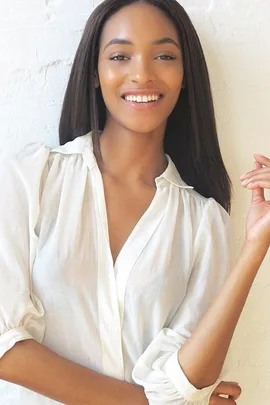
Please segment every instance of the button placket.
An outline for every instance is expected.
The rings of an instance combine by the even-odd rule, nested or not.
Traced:
[[[131,272],[134,267],[137,260],[147,245],[150,239],[163,219],[168,201],[169,187],[162,186],[157,189],[156,194],[151,204],[146,212],[136,226],[129,238],[117,260],[115,267],[116,286],[118,294],[118,304],[120,316],[121,329],[123,325],[124,314],[125,294],[128,281]]]
[[[99,315],[100,335],[103,357],[103,369],[105,374],[120,379],[124,379],[124,369],[122,347],[122,337],[118,301],[118,296],[112,258],[109,244],[106,207],[102,179],[98,167],[94,168],[95,184],[97,217],[98,245],[98,292],[98,307]],[[100,220],[102,224],[100,227]]]

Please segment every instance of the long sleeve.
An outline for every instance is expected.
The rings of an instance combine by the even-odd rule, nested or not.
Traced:
[[[42,342],[45,328],[44,319],[44,310],[40,301],[32,292],[31,279],[31,271],[35,256],[37,237],[35,233],[35,227],[39,213],[39,205],[42,177],[49,153],[49,148],[40,144],[28,144],[24,149],[16,154],[3,153],[0,157],[0,182],[1,186],[0,209],[0,335],[0,358],[19,341],[32,338]]]
[[[135,365],[132,375],[133,380],[138,384],[143,386],[150,405],[162,404],[179,405],[208,405],[211,394],[224,376],[224,370],[217,381],[211,386],[198,390],[187,379],[178,362],[178,350],[190,337],[195,330],[199,322],[210,306],[215,297],[218,293],[230,270],[232,262],[231,254],[233,230],[230,216],[214,199],[209,198],[204,206],[200,223],[194,241],[194,256],[192,269],[185,296],[168,327],[163,329],[159,333],[146,349]]]

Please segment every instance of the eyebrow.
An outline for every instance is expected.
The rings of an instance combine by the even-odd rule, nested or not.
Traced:
[[[135,44],[126,39],[119,38],[115,38],[113,39],[107,43],[103,50],[104,53],[105,49],[111,45],[117,44],[126,45],[133,45]],[[152,44],[153,45],[158,45],[170,43],[168,44],[174,44],[179,50],[180,48],[176,41],[169,37],[165,37],[154,41]]]

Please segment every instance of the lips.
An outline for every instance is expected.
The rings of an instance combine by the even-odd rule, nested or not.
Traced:
[[[144,102],[128,101],[123,97],[122,98],[122,102],[129,108],[130,108],[135,111],[142,111],[140,112],[155,110],[163,101],[163,96],[161,97],[159,97],[157,101],[148,102]]]
[[[145,96],[149,96],[156,95],[160,97],[162,97],[164,96],[162,92],[160,90],[154,89],[149,89],[145,90],[141,89],[134,90],[130,89],[129,91],[125,91],[121,96],[121,98],[123,98],[124,100],[125,96],[131,95],[129,96],[140,96],[138,95]]]

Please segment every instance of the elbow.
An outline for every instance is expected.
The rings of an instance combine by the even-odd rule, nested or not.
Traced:
[[[195,358],[193,358],[188,361],[184,360],[183,356],[181,356],[179,350],[178,355],[178,361],[181,368],[187,379],[195,388],[199,390],[210,386],[216,383],[216,382],[219,377],[222,370],[222,365],[219,364],[218,366],[214,367],[210,364],[207,366],[202,367],[202,365],[198,364]]]
[[[219,375],[215,376],[214,377],[210,376],[206,373],[203,377],[195,379],[194,379],[193,383],[191,380],[191,384],[197,389],[200,390],[213,385],[217,380]]]
[[[220,374],[218,373],[210,373],[206,370],[203,374],[202,372],[198,373],[190,371],[190,373],[188,369],[182,368],[182,369],[188,380],[196,389],[200,390],[213,385],[217,380]]]

